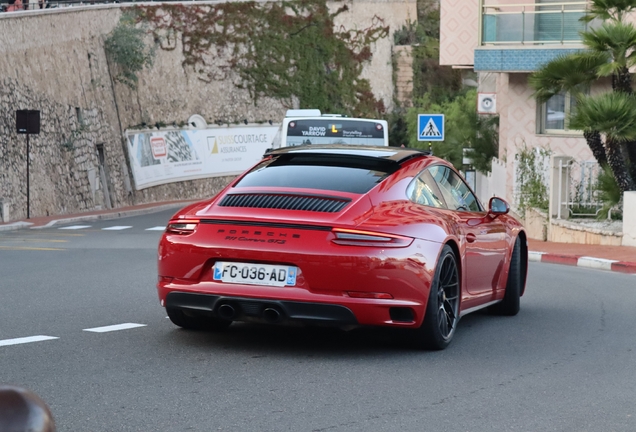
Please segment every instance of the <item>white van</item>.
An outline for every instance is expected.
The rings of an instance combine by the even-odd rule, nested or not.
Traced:
[[[280,128],[273,141],[273,148],[313,144],[338,144],[384,146],[388,146],[388,122],[383,120],[352,118],[331,114],[323,114],[317,109],[299,109],[297,110],[288,110]]]

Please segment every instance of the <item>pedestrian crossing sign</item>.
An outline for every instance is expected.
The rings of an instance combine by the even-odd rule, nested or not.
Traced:
[[[418,141],[444,141],[444,114],[418,114]]]

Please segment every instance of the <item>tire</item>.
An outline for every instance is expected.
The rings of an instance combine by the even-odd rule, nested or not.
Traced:
[[[520,298],[523,282],[521,256],[521,240],[517,238],[514,245],[512,254],[504,298],[501,302],[491,307],[494,314],[506,316],[513,316],[517,315],[520,309]]]
[[[166,308],[166,311],[173,324],[188,330],[196,330],[219,331],[227,329],[232,323],[232,321],[213,317],[193,316],[186,314],[183,310],[175,308]]]
[[[445,349],[450,343],[453,337],[459,318],[460,280],[456,257],[450,245],[445,245],[440,255],[431,286],[424,319],[419,329],[415,330],[414,342],[417,348],[437,350]]]

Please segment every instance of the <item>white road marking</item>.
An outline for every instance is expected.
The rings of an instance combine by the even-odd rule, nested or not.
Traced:
[[[161,231],[165,230],[166,227],[164,226],[157,226],[153,227],[145,229],[147,231]]]
[[[57,229],[64,230],[75,230],[88,228],[92,227],[89,225],[72,225],[74,226],[61,227]]]
[[[124,323],[122,324],[115,325],[84,329],[83,331],[99,333],[103,333],[107,332],[123,330],[148,326],[144,324],[130,323]]]
[[[5,346],[22,344],[43,341],[56,339],[60,339],[57,337],[47,336],[41,335],[36,336],[18,338],[1,340],[0,341],[0,346]]]
[[[110,227],[102,228],[102,230],[123,230],[128,229],[133,227],[131,226],[112,226]]]

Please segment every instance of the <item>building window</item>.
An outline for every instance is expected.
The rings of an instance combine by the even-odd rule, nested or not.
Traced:
[[[577,130],[569,130],[568,119],[570,115],[576,108],[576,99],[568,93],[563,93],[554,96],[542,105],[540,111],[540,132],[546,134],[553,134],[573,133],[580,134],[581,132]]]

